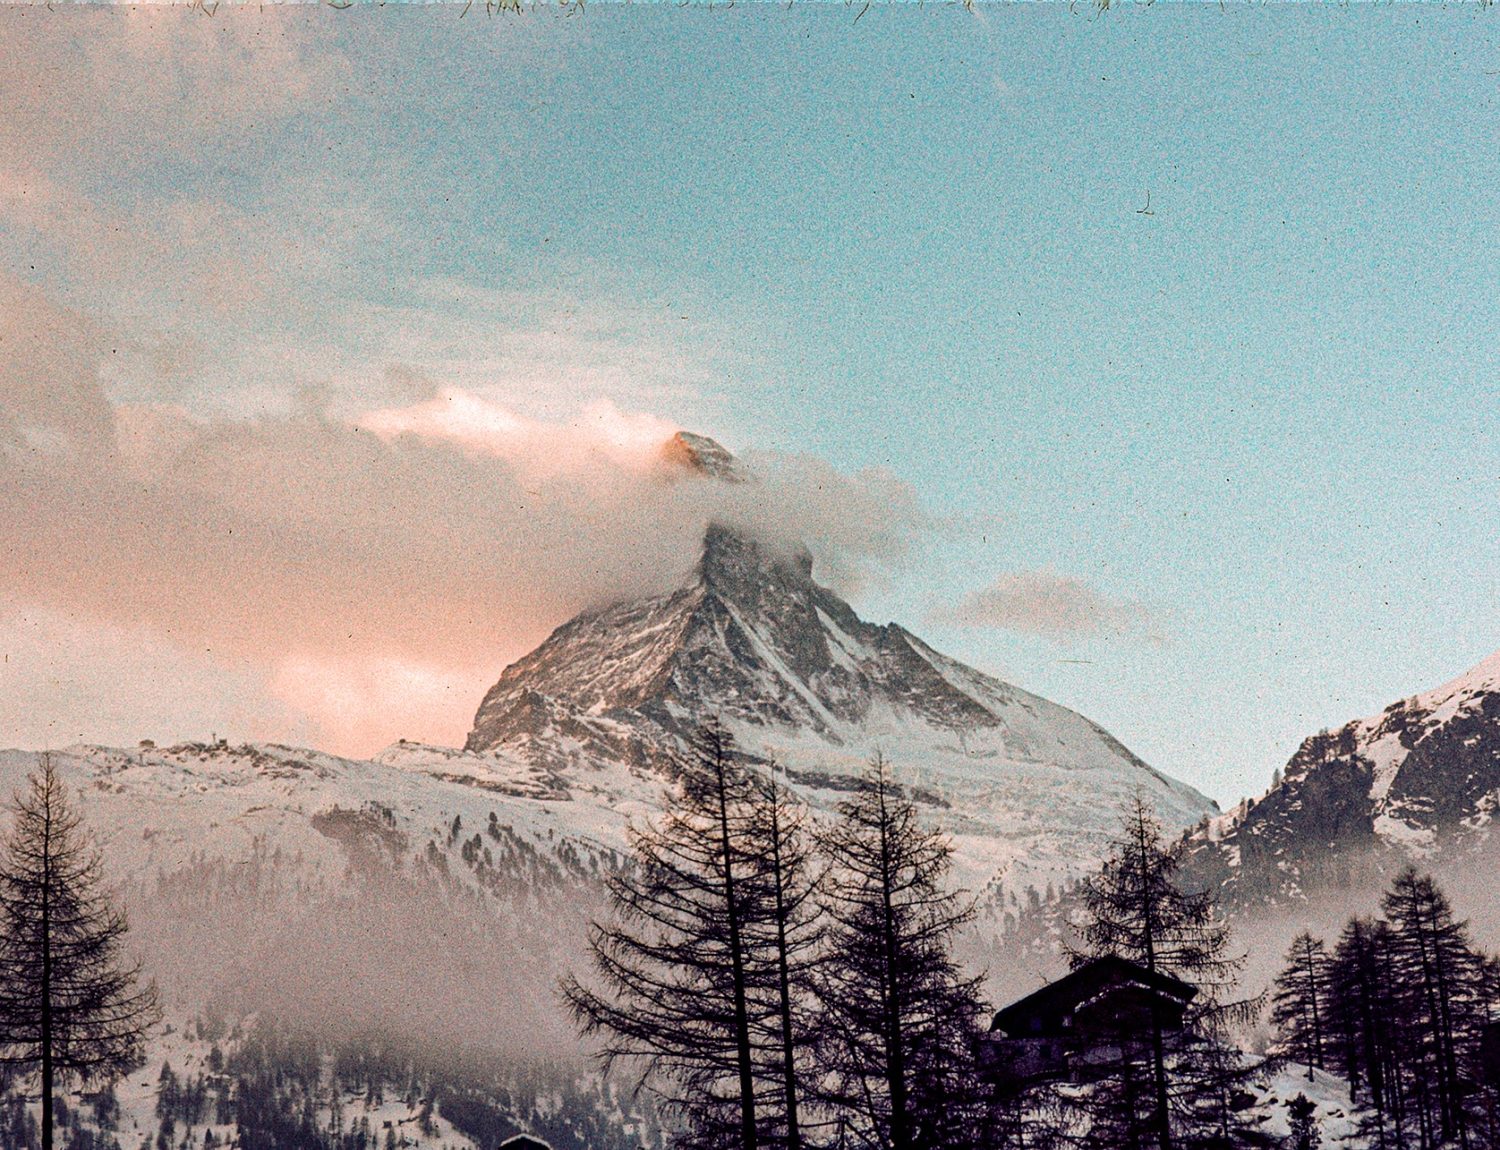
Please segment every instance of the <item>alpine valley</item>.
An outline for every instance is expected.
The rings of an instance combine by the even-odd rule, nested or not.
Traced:
[[[603,907],[603,878],[623,864],[628,822],[649,817],[673,779],[697,724],[716,718],[759,769],[776,772],[818,812],[831,811],[875,754],[885,755],[926,813],[954,839],[956,881],[979,896],[988,947],[1013,915],[1097,862],[1128,797],[1143,792],[1172,827],[1186,828],[1218,814],[1205,796],[1153,769],[1084,716],[947,658],[898,624],[872,625],[814,577],[812,559],[801,547],[706,523],[700,561],[678,588],[663,596],[608,605],[573,618],[499,676],[462,750],[401,742],[366,762],[280,745],[73,746],[52,755],[95,833],[132,916],[132,942],[161,986],[171,1025],[149,1067],[119,1087],[123,1146],[159,1133],[162,1074],[208,1100],[184,1121],[201,1145],[205,1126],[227,1136],[227,1115],[214,1111],[215,1084],[235,1077],[279,1096],[273,1109],[347,1110],[344,1122],[415,1145],[466,1146],[521,1127],[542,1130],[560,1150],[653,1142],[652,1117],[622,1083],[597,1080],[556,1000],[556,978],[583,963],[588,920]],[[661,451],[662,482],[755,483],[714,441],[679,433]],[[285,1047],[313,1040],[365,1086],[342,1099],[324,1075],[287,1086]],[[15,787],[37,763],[36,752],[0,752],[0,787]],[[452,1068],[489,1066],[481,1088]]]
[[[1028,938],[1027,979],[1051,952],[1068,884],[1099,862],[1125,803],[1142,794],[1172,832],[1187,835],[1186,874],[1220,890],[1237,918],[1362,898],[1403,860],[1496,860],[1491,829],[1500,794],[1500,655],[1453,683],[1306,741],[1273,791],[1227,815],[1190,786],[1157,772],[1088,718],[946,657],[899,624],[873,625],[816,578],[813,559],[798,544],[707,522],[699,561],[673,591],[585,611],[505,670],[483,699],[462,749],[400,741],[366,762],[281,745],[74,746],[51,754],[103,848],[105,868],[132,914],[131,942],[160,986],[169,1021],[147,1067],[117,1086],[118,1116],[99,1122],[122,1147],[220,1145],[235,1129],[227,1098],[264,1097],[266,1122],[340,1129],[358,1146],[487,1147],[524,1128],[564,1150],[658,1146],[658,1120],[628,1081],[597,1076],[556,997],[559,975],[584,965],[589,920],[604,909],[604,879],[625,864],[628,825],[653,815],[702,722],[722,722],[747,760],[780,777],[818,814],[832,811],[874,755],[883,755],[926,815],[953,838],[955,881],[979,899],[970,958],[1020,968],[1002,948]],[[718,443],[679,433],[661,451],[662,482],[755,483]],[[38,762],[36,751],[0,751],[0,788],[13,789]],[[0,1114],[0,1143],[22,1115]]]

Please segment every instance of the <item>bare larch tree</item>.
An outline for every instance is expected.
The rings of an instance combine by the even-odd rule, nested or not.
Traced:
[[[155,986],[141,984],[139,965],[127,963],[121,950],[128,922],[104,889],[100,851],[76,811],[49,755],[10,802],[13,827],[0,849],[0,1064],[38,1076],[42,1111],[42,1150],[52,1150],[54,1090],[68,1080],[109,1081],[130,1069],[142,1059],[144,1040],[160,1017]]]

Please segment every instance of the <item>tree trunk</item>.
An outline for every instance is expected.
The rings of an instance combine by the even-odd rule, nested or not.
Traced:
[[[1172,1150],[1169,1109],[1168,1086],[1165,1064],[1164,1037],[1158,1002],[1153,995],[1151,1008],[1153,1073],[1156,1112],[1154,1123],[1160,1150]],[[1156,913],[1151,903],[1147,849],[1147,835],[1143,812],[1137,808],[1137,839],[1140,856],[1140,871],[1142,891],[1142,921],[1146,966],[1153,974],[1157,972],[1154,937]]]
[[[1318,998],[1318,981],[1314,955],[1309,943],[1308,952],[1308,969],[1309,995],[1311,1007],[1313,1035],[1312,1058],[1311,1062],[1321,1069],[1324,1065],[1323,1052],[1323,1041]],[[1313,1065],[1309,1064],[1309,1081],[1314,1081]]]
[[[781,854],[780,794],[772,790],[772,856],[777,932],[777,951],[780,1021],[783,1056],[784,1099],[786,1130],[786,1144],[789,1150],[801,1150],[801,1144],[795,1059],[795,1042],[791,1006],[789,958],[783,865]]]
[[[881,793],[881,869],[884,948],[887,1079],[891,1108],[891,1150],[913,1150],[915,1139],[911,1126],[902,1024],[902,1010],[895,982],[897,964],[893,896],[893,880],[889,839],[889,822],[885,808],[885,794]]]
[[[723,852],[723,869],[733,986],[735,1030],[741,1109],[741,1142],[743,1150],[757,1150],[757,1137],[754,1093],[753,1056],[749,1032],[746,974],[739,916],[738,897],[734,882],[732,860],[732,842],[728,822],[728,798],[725,774],[725,764],[722,751],[716,751],[716,762],[721,848]]]
[[[55,1070],[53,1054],[51,898],[52,828],[51,794],[49,789],[43,824],[42,881],[40,894],[41,952],[40,996],[41,1094],[41,1150],[53,1150],[53,1095],[55,1083]]]

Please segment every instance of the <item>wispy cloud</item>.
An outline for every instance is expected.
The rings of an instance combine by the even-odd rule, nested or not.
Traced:
[[[1081,579],[1045,569],[1003,574],[989,586],[970,593],[955,605],[934,610],[930,615],[934,621],[968,627],[987,627],[1063,641],[1098,636],[1141,639],[1158,644],[1165,640],[1157,615],[1140,601],[1108,596]]]
[[[307,112],[309,103],[344,87],[354,73],[350,64],[318,29],[317,13],[289,9],[237,10],[226,8],[218,20],[171,8],[143,5],[47,14],[18,13],[0,28],[0,49],[9,65],[0,71],[0,96],[7,111],[0,128],[8,155],[69,162],[88,157],[129,168],[164,150],[182,155],[265,131],[284,118]]]
[[[314,12],[223,10],[219,16],[141,9],[14,16],[0,35],[0,223],[0,325],[0,640],[9,646],[0,701],[0,742],[51,742],[58,731],[111,740],[145,682],[180,685],[183,708],[145,708],[165,725],[314,740],[327,748],[362,753],[398,736],[454,740],[501,667],[582,606],[668,588],[689,571],[710,518],[811,547],[823,577],[847,588],[899,557],[926,520],[909,487],[881,470],[846,475],[817,459],[774,453],[747,459],[759,480],[736,486],[668,473],[654,454],[679,423],[709,434],[765,339],[753,315],[730,317],[660,271],[544,249],[507,251],[500,232],[474,226],[470,194],[387,133],[386,119],[309,114],[329,100],[346,109],[371,97]],[[362,51],[396,51],[374,31]],[[502,120],[485,147],[506,148]]]
[[[668,589],[691,570],[708,521],[721,518],[766,535],[806,541],[826,574],[848,582],[897,558],[925,521],[911,490],[883,472],[846,475],[817,460],[774,454],[752,458],[756,483],[728,484],[676,474],[656,453],[676,423],[596,397],[546,420],[457,388],[439,389],[402,405],[340,415],[320,405],[257,418],[193,415],[175,406],[111,402],[100,379],[114,345],[99,325],[17,281],[0,279],[0,405],[0,584],[19,607],[81,627],[58,642],[91,659],[90,649],[67,638],[94,625],[148,638],[158,669],[170,648],[182,652],[181,673],[211,683],[197,668],[205,657],[259,673],[257,691],[223,681],[236,700],[274,700],[239,728],[306,727],[328,748],[365,753],[398,736],[453,740],[499,669],[585,605]],[[56,678],[61,652],[41,661],[33,647],[6,666],[7,680]],[[0,700],[0,728],[14,741],[36,736],[7,700],[31,697],[23,690]],[[239,701],[219,713],[247,713]]]
[[[575,409],[581,396],[606,397],[622,407],[689,406],[722,382],[725,369],[739,365],[733,334],[712,320],[686,315],[655,293],[599,267],[570,266],[560,261],[537,275],[537,285],[524,289],[499,289],[449,278],[412,280],[401,303],[375,303],[331,318],[340,345],[348,350],[333,377],[350,394],[371,395],[376,376],[393,365],[535,417],[555,419]]]
[[[639,472],[661,467],[661,445],[679,429],[675,423],[647,413],[622,411],[611,399],[588,401],[564,423],[523,416],[502,404],[459,388],[446,388],[432,398],[402,407],[378,409],[359,416],[354,424],[390,441],[406,434],[425,441],[453,443],[470,451],[509,460],[529,478],[542,478],[599,466]]]
[[[5,687],[0,702],[0,747],[57,748],[80,742],[128,746],[143,738],[171,741],[208,738],[215,733],[243,738],[305,742],[319,733],[307,713],[290,705],[257,664],[227,654],[207,651],[190,636],[14,600],[0,593],[0,682]]]

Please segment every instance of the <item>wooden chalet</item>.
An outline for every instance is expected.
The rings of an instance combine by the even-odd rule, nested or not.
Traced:
[[[1048,1078],[1087,1078],[1089,1067],[1107,1064],[1119,1058],[1123,1050],[1151,1041],[1153,1016],[1171,1042],[1180,1035],[1186,1010],[1198,990],[1186,982],[1113,955],[1092,961],[997,1012],[978,1049],[980,1073],[1000,1087],[1017,1087]]]

